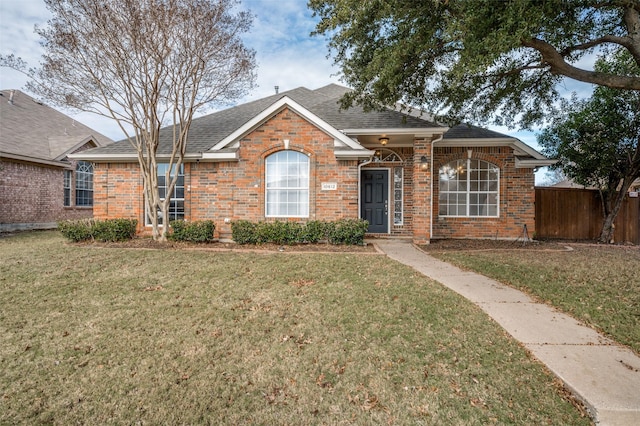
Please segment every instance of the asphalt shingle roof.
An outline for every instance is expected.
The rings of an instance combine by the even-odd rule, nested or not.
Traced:
[[[10,103],[11,90],[1,90],[0,95],[0,154],[10,154],[28,157],[38,160],[54,161],[62,157],[79,144],[91,138],[98,146],[110,144],[112,140],[96,131],[78,122],[72,118],[46,105],[35,100],[25,93],[18,90],[13,91],[13,99]]]
[[[307,109],[338,130],[349,129],[424,128],[443,127],[438,124],[416,117],[410,116],[393,110],[365,112],[362,108],[356,106],[345,110],[340,110],[339,99],[350,89],[334,84],[314,90],[301,87],[206,115],[193,120],[190,130],[187,151],[191,153],[204,152],[245,124],[258,114],[283,97],[287,96]],[[91,153],[110,154],[124,154],[133,152],[133,148],[127,139],[105,147],[93,149]],[[171,150],[171,128],[167,127],[161,130],[158,154],[168,154]]]

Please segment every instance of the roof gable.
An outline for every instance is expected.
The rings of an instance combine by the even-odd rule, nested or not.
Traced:
[[[100,146],[112,143],[111,139],[80,123],[68,116],[54,109],[35,100],[23,92],[16,90],[1,90],[0,95],[0,154],[14,158],[21,157],[29,161],[60,161],[68,154],[78,149],[92,140],[94,146]]]
[[[239,128],[223,139],[209,150],[213,151],[226,148],[238,141],[244,136],[272,117],[287,107],[341,143],[353,149],[364,149],[358,143],[335,128],[315,114],[292,99],[287,96],[283,97],[255,116]]]

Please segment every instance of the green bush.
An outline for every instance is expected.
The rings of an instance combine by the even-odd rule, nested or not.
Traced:
[[[121,219],[108,219],[94,222],[93,231],[93,238],[98,241],[105,242],[113,242],[130,240],[136,235],[136,228],[138,221],[135,219]]]
[[[259,222],[256,227],[256,235],[257,243],[293,244],[302,242],[304,225],[296,222],[290,222],[277,221],[273,222]]]
[[[231,225],[232,231],[232,238],[236,243],[241,244],[254,244],[258,243],[257,232],[257,224],[251,222],[246,220],[233,221]]]
[[[185,241],[201,243],[213,241],[214,237],[215,225],[213,221],[209,220],[205,220],[201,221],[188,222],[182,221],[171,221],[170,225],[173,231],[169,236],[169,239],[176,241]]]
[[[58,222],[58,228],[64,237],[73,242],[78,242],[88,240],[93,238],[93,231],[94,219],[80,219],[78,220],[67,220]]]
[[[323,221],[318,221],[316,220],[307,222],[304,228],[303,233],[303,242],[312,243],[317,243],[320,241],[328,239],[327,234],[328,224]]]
[[[66,239],[76,242],[92,239],[103,242],[125,241],[131,239],[135,236],[137,223],[137,219],[108,219],[104,220],[85,219],[73,220],[62,221],[58,223],[58,228]]]
[[[244,220],[232,222],[232,239],[239,244],[261,244],[268,243],[283,244],[316,243],[323,240],[327,240],[333,244],[341,244],[362,245],[368,226],[368,222],[358,219],[344,219],[334,222],[312,221],[305,224],[294,222],[277,221],[273,222],[260,222],[256,223]]]
[[[334,244],[362,245],[364,241],[364,237],[368,227],[368,223],[366,220],[358,219],[342,219],[331,224],[333,225],[329,231],[328,235],[329,243]]]

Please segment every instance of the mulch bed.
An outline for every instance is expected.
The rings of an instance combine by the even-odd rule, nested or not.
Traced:
[[[137,237],[131,240],[122,242],[100,242],[94,241],[75,243],[75,245],[91,247],[120,248],[128,248],[162,250],[197,250],[220,251],[235,251],[239,252],[243,251],[260,252],[301,252],[356,253],[378,253],[373,244],[367,244],[363,246],[347,245],[317,244],[300,244],[290,245],[264,244],[252,245],[254,244],[240,245],[235,243],[223,242],[198,243],[180,242],[175,241],[159,242],[147,237]]]

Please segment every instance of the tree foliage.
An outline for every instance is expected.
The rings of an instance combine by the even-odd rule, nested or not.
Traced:
[[[233,11],[237,3],[233,0],[44,0],[53,17],[46,27],[35,29],[42,39],[45,52],[40,69],[27,69],[21,58],[2,57],[2,64],[26,72],[33,79],[27,86],[30,91],[52,103],[113,118],[136,149],[144,180],[146,206],[152,223],[154,238],[165,240],[168,226],[159,231],[158,212],[168,219],[169,196],[162,202],[158,193],[157,165],[161,153],[163,163],[169,163],[168,170],[177,170],[183,162],[191,120],[196,112],[214,103],[226,103],[243,95],[254,85],[255,53],[244,46],[240,37],[251,27],[252,19],[250,13]],[[158,153],[160,128],[173,125],[173,142],[171,151]],[[177,172],[169,180],[166,194],[172,194],[178,176]]]
[[[435,113],[446,113],[451,120],[485,121],[492,117],[499,124],[513,125],[516,121],[525,127],[541,121],[559,98],[557,83],[566,78],[608,87],[640,91],[640,77],[623,73],[581,68],[581,60],[594,52],[623,49],[640,65],[640,1],[552,0],[435,0],[427,1],[399,0],[310,0],[309,5],[320,19],[314,34],[326,35],[336,63],[341,67],[344,81],[355,90],[342,99],[345,107],[358,103],[367,108],[373,108],[398,102],[427,109]]]
[[[613,224],[625,195],[633,181],[640,177],[640,91],[619,90],[601,86],[595,89],[592,98],[580,101],[576,99],[563,105],[564,112],[555,117],[553,124],[538,135],[538,143],[544,147],[544,153],[559,160],[555,167],[561,168],[564,174],[579,184],[598,188],[601,192],[605,217],[604,223],[599,240],[603,242],[611,242],[613,234]],[[620,51],[608,57],[599,59],[594,66],[596,70],[605,73],[617,73],[640,76],[640,69],[626,51]]]

